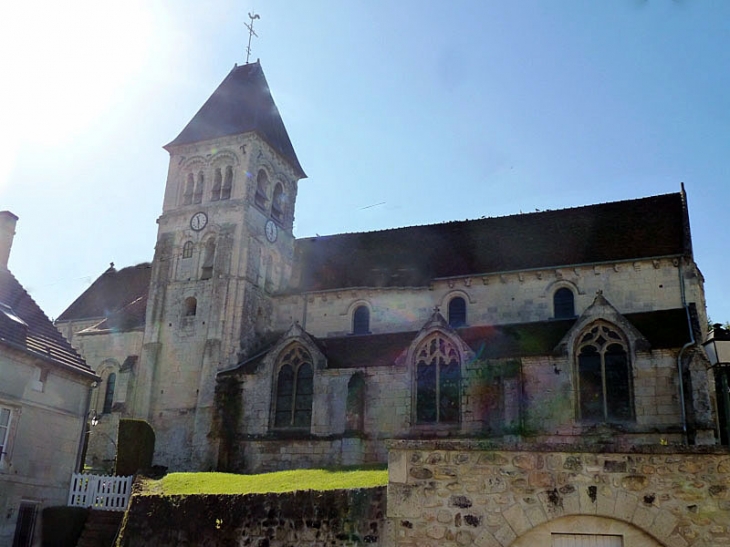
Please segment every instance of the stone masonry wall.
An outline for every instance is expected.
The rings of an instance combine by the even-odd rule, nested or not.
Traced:
[[[726,451],[685,447],[656,446],[632,453],[601,453],[600,448],[569,451],[536,450],[528,446],[490,450],[487,444],[465,441],[435,442],[397,441],[390,444],[389,463],[388,517],[396,538],[394,545],[405,547],[418,546],[477,545],[481,547],[501,547],[549,544],[551,533],[614,534],[623,535],[625,547],[705,547],[730,544],[730,454]]]
[[[173,496],[133,496],[117,546],[152,546],[156,547],[199,546],[213,547],[220,546],[283,547],[287,546],[318,547],[333,545],[352,547],[366,545],[375,547],[388,545],[384,514],[386,500],[385,487],[340,491],[302,491],[284,494]]]

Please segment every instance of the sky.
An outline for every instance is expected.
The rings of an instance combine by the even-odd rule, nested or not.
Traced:
[[[162,146],[175,138],[234,65],[246,63],[248,13],[256,13],[251,60],[259,59],[307,178],[299,182],[294,235],[302,237],[533,212],[677,192],[683,182],[687,191],[695,257],[704,276],[709,316],[716,322],[730,321],[728,218],[730,196],[730,3],[726,0],[560,0],[459,0],[452,2],[393,0],[126,0],[122,2],[31,0],[0,7],[0,210],[11,210],[19,219],[9,267],[49,316],[56,317],[113,262],[117,268],[152,260],[169,158]]]

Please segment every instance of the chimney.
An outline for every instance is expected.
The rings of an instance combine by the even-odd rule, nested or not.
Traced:
[[[15,233],[16,224],[18,217],[9,211],[0,211],[0,268],[7,269],[9,257]]]

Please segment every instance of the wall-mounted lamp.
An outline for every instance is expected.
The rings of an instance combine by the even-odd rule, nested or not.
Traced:
[[[714,324],[703,346],[712,366],[715,370],[715,379],[720,427],[720,438],[721,444],[730,445],[730,330],[722,328],[721,324]]]

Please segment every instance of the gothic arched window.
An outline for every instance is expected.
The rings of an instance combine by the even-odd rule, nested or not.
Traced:
[[[448,306],[448,323],[453,328],[458,328],[466,325],[466,302],[464,298],[458,296],[450,299]]]
[[[625,421],[633,419],[632,382],[632,375],[628,351],[628,345],[622,333],[615,326],[602,321],[591,324],[582,334],[576,347],[578,396],[578,407],[579,419],[587,421],[598,422]]]
[[[274,428],[286,428],[309,429],[311,423],[313,392],[313,370],[312,359],[308,351],[299,344],[291,344],[283,353],[279,361],[274,402]]]
[[[194,245],[192,241],[186,241],[183,246],[182,257],[184,259],[191,258],[193,253]]]
[[[188,205],[192,203],[194,191],[194,176],[191,172],[187,175],[187,179],[184,191],[183,198],[183,205]]]
[[[364,305],[360,305],[355,310],[353,314],[353,334],[368,334],[370,331],[369,321],[370,323],[370,312],[368,307]]]
[[[197,185],[196,183],[195,190],[193,196],[193,203],[198,204],[202,202],[202,198],[204,190],[204,175],[201,170],[198,174]]]
[[[554,315],[554,319],[566,319],[575,317],[574,302],[574,293],[569,289],[564,287],[559,289],[555,292],[553,297]]]
[[[221,199],[222,175],[221,168],[216,168],[214,175],[214,181],[213,186],[211,192],[211,201],[217,201]]]
[[[221,200],[229,200],[231,196],[232,191],[233,175],[233,170],[232,166],[227,166],[225,170],[225,177],[224,179],[220,197]]]
[[[271,212],[271,218],[281,223],[283,219],[284,203],[284,194],[282,185],[279,183],[277,183],[274,189],[272,201]]]
[[[256,190],[254,198],[255,205],[262,209],[265,209],[267,200],[267,195],[268,177],[266,172],[262,169],[257,173]]]
[[[456,348],[443,334],[437,332],[426,338],[419,346],[415,354],[416,394],[415,401],[416,413],[416,423],[459,423],[460,416],[461,358]]]
[[[106,380],[106,385],[104,401],[102,413],[104,414],[108,414],[112,412],[116,378],[116,373],[111,372],[108,376]]]

